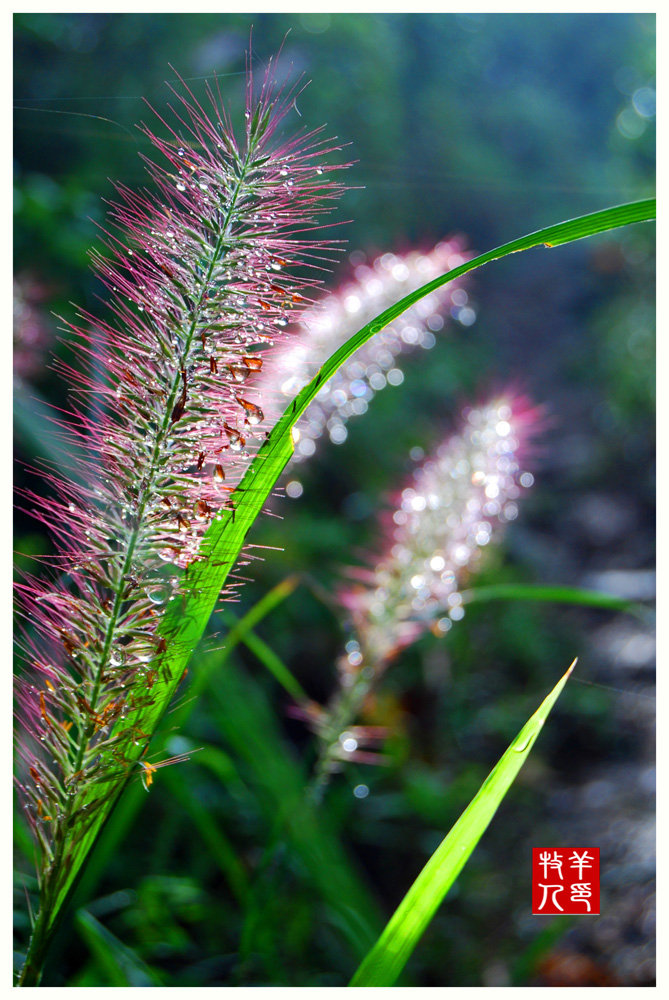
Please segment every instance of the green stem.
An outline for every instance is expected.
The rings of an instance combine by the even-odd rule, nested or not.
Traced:
[[[350,687],[344,688],[337,695],[330,710],[326,725],[320,735],[321,747],[312,778],[307,789],[307,795],[315,802],[321,801],[333,772],[335,761],[341,760],[341,749],[340,738],[360,712],[369,691],[378,674],[375,670],[371,676],[364,676],[365,672],[362,665]]]
[[[38,986],[40,982],[44,963],[51,936],[47,926],[47,909],[41,907],[34,926],[26,959],[16,982],[15,986]]]

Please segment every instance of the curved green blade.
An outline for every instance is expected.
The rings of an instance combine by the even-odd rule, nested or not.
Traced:
[[[463,604],[484,603],[489,601],[504,600],[565,604],[628,613],[644,620],[652,618],[652,613],[643,604],[611,594],[587,589],[557,585],[513,583],[501,583],[475,587],[462,593]]]
[[[407,893],[378,940],[361,964],[349,985],[361,987],[390,987],[394,984],[443,899],[467,861],[525,761],[548,715],[566,683],[575,665],[575,661],[521,730],[485,781],[472,801],[427,863]]]
[[[607,230],[655,218],[655,200],[651,199],[609,209],[549,227],[494,249],[463,264],[408,295],[367,324],[335,352],[286,410],[259,451],[232,498],[233,507],[222,511],[205,536],[201,550],[202,560],[191,567],[184,600],[173,602],[168,611],[162,632],[173,644],[165,661],[175,676],[183,670],[195,645],[199,640],[229,572],[237,559],[247,534],[264,505],[274,485],[293,452],[292,428],[325,383],[358,348],[416,302],[436,288],[490,261],[536,246],[557,246]]]

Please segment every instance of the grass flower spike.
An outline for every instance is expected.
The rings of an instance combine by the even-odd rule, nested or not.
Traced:
[[[182,82],[170,125],[161,119],[160,136],[143,126],[162,162],[148,162],[151,190],[136,193],[119,184],[117,202],[111,206],[105,254],[95,254],[96,270],[111,293],[111,317],[107,322],[82,311],[71,332],[80,354],[92,359],[90,377],[62,364],[73,391],[74,438],[86,449],[85,488],[47,476],[54,499],[31,494],[25,499],[28,510],[51,530],[58,544],[51,581],[29,580],[21,585],[27,668],[17,686],[20,792],[39,848],[40,910],[21,984],[36,982],[42,952],[66,883],[82,860],[74,850],[133,773],[148,783],[156,767],[142,760],[151,735],[141,727],[141,709],[151,703],[167,640],[159,631],[165,606],[178,599],[180,572],[198,558],[200,540],[242,474],[250,453],[268,428],[258,387],[267,349],[286,339],[288,326],[317,283],[311,276],[327,242],[316,239],[321,215],[344,189],[329,176],[336,168],[322,158],[334,148],[314,132],[281,142],[277,128],[293,107],[297,93],[275,88],[270,68],[256,100],[249,73],[243,140],[238,144],[216,88],[207,88],[207,111]],[[289,275],[296,266],[308,277]]]
[[[485,549],[499,539],[507,523],[517,518],[519,497],[534,481],[531,473],[523,469],[529,438],[537,432],[540,414],[526,399],[506,392],[485,403],[464,409],[461,431],[450,436],[418,467],[395,501],[395,509],[388,519],[385,550],[374,566],[349,571],[357,581],[338,595],[351,615],[355,637],[350,640],[338,664],[341,688],[325,711],[314,716],[315,726],[324,741],[318,779],[322,782],[335,759],[368,761],[370,754],[360,756],[358,731],[349,729],[370,688],[396,654],[430,628],[442,634],[464,616],[461,588],[480,562]]]
[[[397,499],[388,534],[386,552],[372,570],[362,573],[366,584],[343,591],[340,597],[353,616],[357,633],[368,657],[375,663],[385,662],[439,618],[439,627],[443,632],[464,615],[460,590],[468,575],[476,568],[486,547],[499,538],[505,525],[519,514],[517,501],[523,490],[533,483],[533,474],[522,470],[529,435],[536,430],[538,411],[521,398],[507,394],[464,410],[461,432],[448,437],[417,469]]]
[[[405,295],[468,259],[462,238],[450,237],[426,252],[413,251],[403,254],[385,253],[369,263],[357,262],[352,277],[337,290],[304,312],[301,323],[303,334],[280,351],[280,376],[275,387],[275,403],[280,413],[300,389],[306,385],[323,362],[364,324]],[[373,395],[387,385],[399,385],[404,377],[397,363],[398,356],[417,347],[428,349],[435,344],[434,332],[442,330],[451,315],[469,326],[476,316],[461,282],[456,281],[434,291],[414,305],[370,340],[349,359],[325,385],[294,430],[295,450],[293,462],[302,462],[314,453],[317,440],[326,433],[334,443],[342,443],[347,437],[346,424],[349,418],[365,413]]]

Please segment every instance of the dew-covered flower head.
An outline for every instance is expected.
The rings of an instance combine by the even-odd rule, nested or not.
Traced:
[[[464,615],[460,590],[490,544],[498,540],[506,524],[518,516],[518,500],[534,480],[525,467],[529,437],[537,430],[538,412],[526,400],[512,394],[501,394],[488,402],[463,410],[461,431],[446,438],[416,470],[397,498],[386,534],[386,550],[374,565],[354,574],[362,581],[341,593],[341,600],[350,610],[366,662],[381,664],[435,623],[443,632]]]
[[[351,255],[354,265],[352,274],[337,288],[304,311],[296,336],[277,353],[277,363],[264,381],[277,416],[331,355],[363,326],[404,296],[461,264],[468,258],[463,237],[454,236],[425,251],[413,250],[402,254],[384,253],[368,261],[359,250]],[[295,451],[293,461],[299,464],[315,453],[317,440],[327,434],[333,443],[340,444],[347,438],[347,420],[365,413],[375,394],[386,387],[401,384],[404,377],[399,360],[400,355],[418,348],[429,349],[453,319],[470,326],[476,316],[462,282],[455,281],[437,289],[419,301],[364,344],[326,383],[294,430]]]
[[[179,597],[180,571],[199,558],[201,537],[223,506],[235,505],[234,489],[254,448],[270,428],[258,382],[270,352],[286,339],[290,324],[311,295],[330,241],[321,236],[322,216],[342,192],[331,155],[337,147],[316,132],[281,137],[288,118],[299,127],[293,108],[297,92],[274,86],[271,66],[257,94],[249,75],[244,127],[237,139],[216,85],[207,87],[205,108],[183,82],[175,90],[175,106],[152,128],[142,126],[158,157],[148,162],[149,188],[136,192],[120,184],[104,230],[105,250],[94,254],[95,269],[110,292],[110,311],[105,319],[81,310],[77,324],[67,324],[76,363],[59,366],[71,383],[72,411],[64,421],[84,458],[73,471],[77,482],[49,476],[49,490],[25,497],[27,511],[47,526],[58,544],[49,579],[30,579],[21,585],[26,675],[18,684],[20,780],[28,817],[47,860],[63,843],[93,784],[100,787],[99,807],[145,751],[150,734],[141,725],[141,711],[153,702],[168,640],[159,630],[165,606]],[[86,801],[87,823],[96,811]]]

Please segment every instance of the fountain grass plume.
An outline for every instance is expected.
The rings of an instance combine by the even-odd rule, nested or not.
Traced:
[[[506,391],[480,404],[465,407],[459,432],[449,435],[415,470],[402,490],[395,496],[386,517],[381,554],[364,567],[351,568],[346,573],[354,582],[339,590],[339,600],[349,613],[354,633],[338,663],[339,687],[326,709],[311,705],[304,714],[321,737],[321,757],[317,771],[317,785],[322,785],[339,760],[353,760],[368,763],[380,758],[361,749],[370,732],[373,745],[380,740],[377,727],[352,727],[370,689],[398,653],[430,629],[442,636],[465,614],[460,590],[480,564],[486,550],[500,540],[506,526],[518,516],[518,501],[535,479],[525,468],[531,441],[542,425],[541,411],[520,394]]]
[[[303,312],[300,323],[302,335],[282,347],[278,355],[278,376],[268,370],[265,378],[273,382],[272,400],[278,416],[299,390],[310,381],[317,369],[362,325],[407,294],[469,259],[463,236],[454,235],[425,250],[411,250],[404,253],[383,253],[367,261],[361,252],[352,253],[353,271],[337,288]],[[389,385],[400,385],[404,375],[398,365],[399,356],[417,348],[429,349],[436,343],[435,333],[447,329],[454,317],[469,326],[476,314],[468,303],[468,296],[462,278],[435,290],[398,317],[360,348],[327,382],[294,429],[295,451],[292,462],[301,463],[315,452],[317,440],[326,434],[337,445],[346,440],[348,419],[366,413],[374,394]]]
[[[25,494],[25,509],[52,532],[56,545],[48,579],[27,578],[19,585],[26,667],[16,686],[19,791],[38,849],[40,908],[21,985],[37,983],[58,897],[71,874],[74,847],[134,771],[149,785],[156,767],[145,756],[151,735],[137,723],[136,710],[151,704],[167,640],[158,633],[165,608],[178,597],[181,572],[197,559],[203,534],[221,509],[268,426],[258,385],[266,354],[290,337],[289,326],[311,298],[323,259],[337,241],[321,238],[322,218],[345,188],[331,175],[341,167],[327,162],[336,145],[322,138],[321,129],[282,139],[278,130],[295,103],[298,89],[275,85],[271,63],[257,96],[248,71],[244,134],[237,142],[216,82],[206,87],[206,111],[182,79],[175,88],[170,120],[159,116],[156,129],[141,125],[160,159],[146,161],[151,188],[135,192],[119,183],[104,231],[105,251],[93,253],[94,267],[110,294],[110,316],[103,320],[81,309],[76,324],[66,324],[74,350],[90,371],[59,363],[72,391],[71,414],[60,422],[86,454],[82,487],[49,472],[44,495]]]

